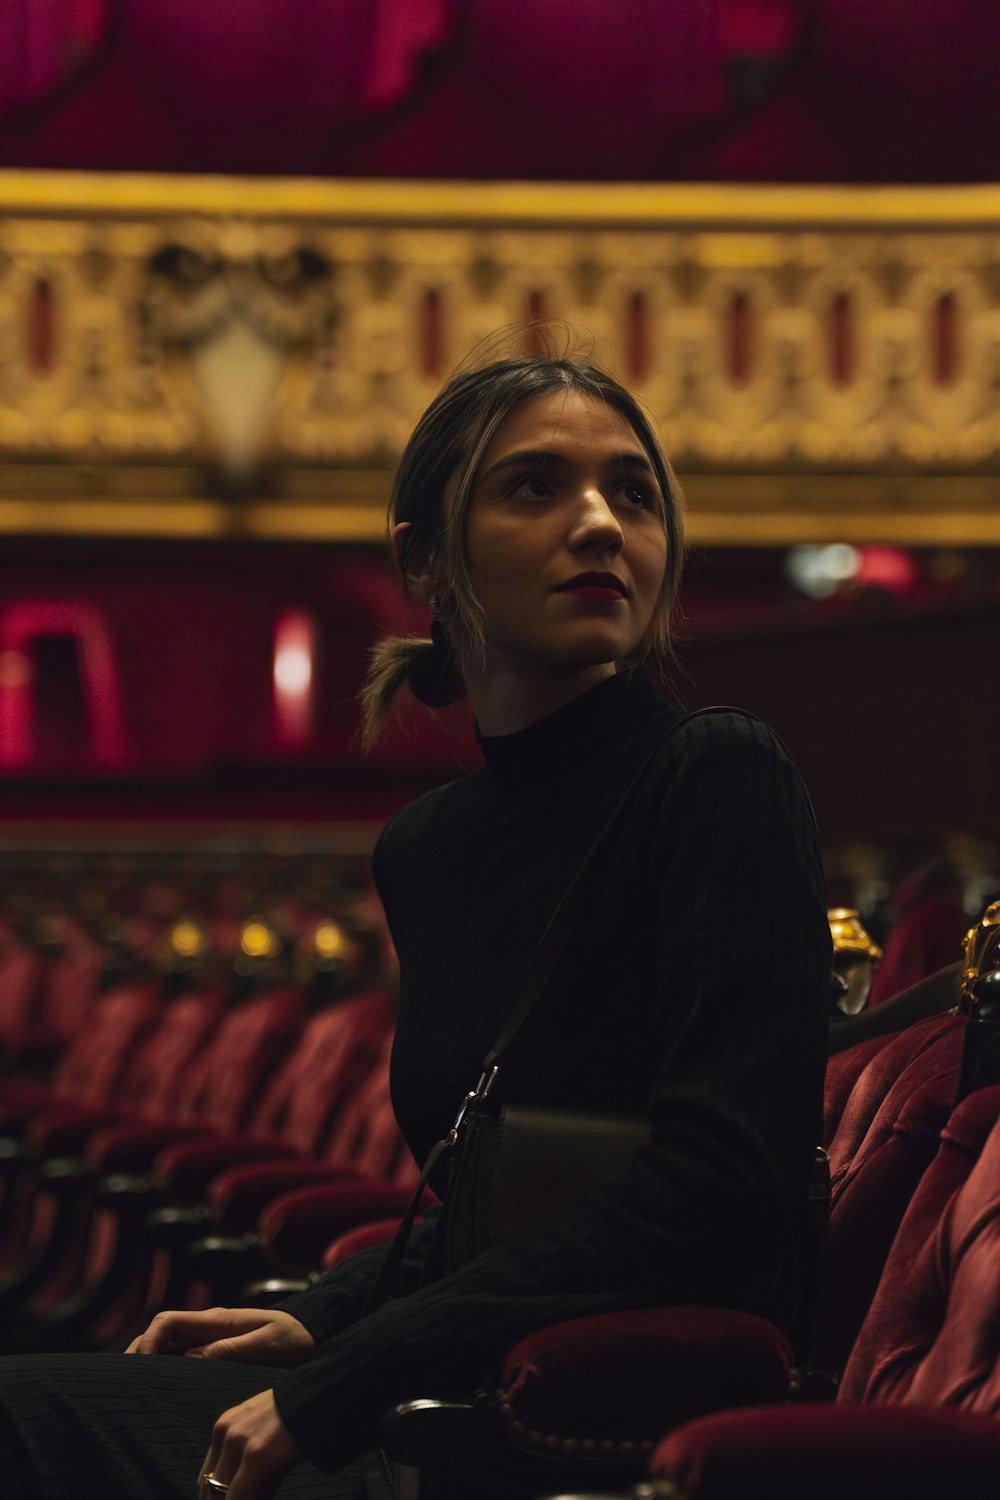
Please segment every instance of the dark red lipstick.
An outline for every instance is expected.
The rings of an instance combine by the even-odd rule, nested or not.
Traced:
[[[619,602],[625,598],[627,591],[625,584],[615,574],[600,572],[588,572],[577,575],[558,587],[556,591],[573,594],[578,597],[589,599],[597,602],[614,603]]]

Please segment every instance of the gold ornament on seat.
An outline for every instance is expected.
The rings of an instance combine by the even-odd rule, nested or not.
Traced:
[[[973,990],[978,981],[991,973],[1000,972],[1000,900],[990,905],[979,922],[968,930],[964,942],[964,959],[961,983],[961,1009],[968,1014],[974,1003]]]

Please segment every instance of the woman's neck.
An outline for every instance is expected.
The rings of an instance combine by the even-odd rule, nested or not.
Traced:
[[[601,663],[570,672],[546,673],[537,670],[529,672],[508,664],[488,664],[484,667],[468,666],[463,671],[467,694],[472,705],[480,735],[491,736],[513,734],[537,722],[616,673],[615,663]]]

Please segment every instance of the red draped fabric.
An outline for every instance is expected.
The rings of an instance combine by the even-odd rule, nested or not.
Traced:
[[[91,65],[109,40],[117,0],[5,0],[0,9],[0,115],[34,105],[58,94]]]

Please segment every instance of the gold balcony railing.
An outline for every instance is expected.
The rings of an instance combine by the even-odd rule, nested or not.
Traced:
[[[498,329],[533,319],[562,319],[638,392],[657,418],[688,491],[694,540],[746,544],[833,540],[955,544],[1000,543],[1000,188],[878,189],[314,181],[8,172],[0,174],[0,531],[373,539],[380,536],[389,471],[415,419],[446,374]]]

